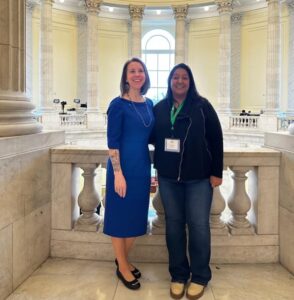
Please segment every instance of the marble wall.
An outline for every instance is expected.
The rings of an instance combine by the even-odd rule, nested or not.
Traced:
[[[51,203],[51,177],[50,148],[64,142],[64,132],[59,132],[50,132],[31,135],[4,138],[0,138],[0,253],[0,300],[4,299],[38,267],[46,260],[50,252]]]
[[[280,261],[283,266],[287,268],[290,272],[294,273],[294,234],[293,236],[294,228],[294,158],[294,136],[286,133],[265,133],[265,145],[268,147],[274,148],[282,152],[280,170],[280,181],[279,188],[280,186],[279,199],[279,225],[280,247]]]

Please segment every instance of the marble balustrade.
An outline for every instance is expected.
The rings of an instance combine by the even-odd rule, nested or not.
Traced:
[[[225,149],[224,162],[224,183],[222,187],[215,189],[211,213],[212,249],[212,261],[225,263],[244,262],[256,263],[261,262],[277,262],[279,255],[278,223],[279,175],[280,152],[265,148],[247,149]],[[51,149],[52,177],[52,223],[51,256],[56,257],[113,260],[110,239],[102,233],[103,225],[103,210],[98,216],[96,208],[103,200],[95,182],[98,173],[105,167],[108,156],[107,146],[96,147],[83,147],[75,145],[65,145]],[[158,190],[151,201],[157,215],[150,221],[149,234],[139,238],[132,254],[134,260],[163,262],[167,260],[164,235],[165,225],[164,213]]]
[[[242,128],[251,130],[250,129],[256,130],[256,129],[260,130],[259,121],[259,116],[230,116],[230,129],[240,129]]]

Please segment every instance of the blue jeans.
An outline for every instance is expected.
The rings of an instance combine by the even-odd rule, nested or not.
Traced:
[[[165,212],[166,222],[166,240],[169,256],[169,271],[174,282],[182,282],[186,283],[191,278],[191,282],[206,285],[211,278],[211,271],[209,266],[211,250],[211,241],[209,220],[213,191],[209,179],[187,181],[183,182],[164,178],[159,176],[159,190]],[[189,261],[187,255],[187,243],[186,226],[188,229],[188,243]]]

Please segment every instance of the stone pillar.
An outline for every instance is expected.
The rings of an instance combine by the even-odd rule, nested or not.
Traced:
[[[131,55],[134,57],[141,57],[141,23],[144,13],[144,6],[132,5],[129,6],[129,11],[131,19],[132,44],[131,45]]]
[[[41,107],[44,113],[49,113],[53,112],[53,48],[52,15],[52,10],[53,0],[41,0],[41,29],[40,36],[41,34],[40,57],[40,70],[41,68],[40,77],[40,85],[41,103]]]
[[[289,76],[288,83],[288,113],[293,115],[294,113],[294,1],[292,0],[292,1],[288,3],[289,19],[289,67],[289,71],[288,78]]]
[[[4,137],[37,133],[41,131],[42,127],[33,117],[32,112],[34,106],[26,96],[25,77],[25,32],[26,8],[25,1],[8,1],[0,1],[1,20],[0,21],[0,50],[1,56],[0,65],[0,137]]]
[[[218,111],[224,113],[229,113],[231,105],[230,101],[230,97],[231,89],[230,91],[231,77],[231,22],[232,4],[233,0],[214,0],[218,7],[219,16],[220,20],[220,28],[219,47],[220,51],[219,60],[219,75],[218,104]]]
[[[100,9],[101,0],[85,0],[87,15],[87,78],[87,125],[89,129],[97,130],[103,126],[104,122],[102,113],[100,112],[98,91],[99,89],[98,82],[99,64],[98,55],[99,57],[98,44],[98,16]]]
[[[267,0],[268,4],[268,20],[267,43],[267,54],[266,77],[266,103],[265,112],[269,114],[276,114],[278,111],[280,103],[280,88],[281,66],[281,38],[280,33],[281,29],[280,10],[280,0]]]
[[[77,53],[78,63],[77,70],[78,68],[77,85],[77,98],[79,98],[83,104],[87,102],[87,16],[84,14],[78,14],[77,17],[78,34],[77,43]]]
[[[230,99],[231,103],[230,107],[233,112],[239,113],[241,108],[240,105],[240,90],[241,74],[240,70],[241,54],[241,29],[242,13],[236,13],[231,16],[232,27],[231,30],[231,88],[231,92]]]
[[[32,98],[32,86],[33,78],[32,74],[33,74],[32,53],[33,44],[32,29],[32,22],[33,12],[36,5],[36,1],[34,0],[26,0],[26,93],[29,98]],[[34,101],[34,99],[31,100]]]
[[[185,6],[173,6],[174,15],[176,22],[175,44],[175,64],[181,63],[185,63],[186,59],[185,60],[186,32],[186,19],[188,12],[188,5],[183,5]]]

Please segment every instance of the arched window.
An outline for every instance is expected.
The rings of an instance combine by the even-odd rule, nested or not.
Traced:
[[[148,70],[151,82],[151,87],[148,92],[147,96],[155,102],[155,103],[160,100],[165,96],[167,88],[167,80],[169,72],[174,65],[175,45],[175,41],[173,36],[168,32],[164,30],[156,29],[148,32],[143,36],[142,43],[142,58],[146,65]]]

